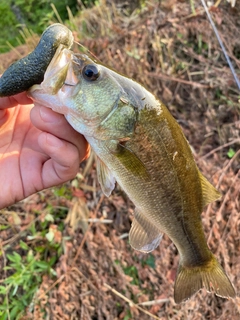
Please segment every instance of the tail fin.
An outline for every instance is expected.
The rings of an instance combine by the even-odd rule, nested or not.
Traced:
[[[185,267],[180,264],[179,267],[178,272],[175,283],[174,292],[174,299],[176,303],[179,303],[191,297],[191,296],[202,288],[205,287],[208,292],[213,291],[217,295],[224,298],[234,298],[236,295],[235,290],[231,282],[218,262],[214,256],[212,256],[212,259],[206,263],[202,265],[194,267]]]

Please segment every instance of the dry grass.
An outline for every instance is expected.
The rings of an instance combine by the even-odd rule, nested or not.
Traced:
[[[201,171],[217,186],[223,195],[222,199],[208,206],[201,216],[210,248],[216,255],[233,282],[238,294],[240,289],[240,171],[240,151],[239,94],[230,71],[219,48],[219,46],[199,1],[195,1],[196,15],[193,15],[188,2],[172,0],[160,2],[152,0],[141,10],[137,9],[128,15],[122,1],[116,1],[116,5],[104,4],[85,11],[73,20],[77,30],[75,38],[96,55],[101,61],[145,85],[151,91],[163,100],[182,126],[185,133],[192,146]],[[28,224],[35,215],[36,210],[42,210],[49,204],[58,211],[59,207],[70,208],[67,222],[61,236],[63,240],[64,252],[56,266],[57,278],[53,280],[45,276],[35,298],[36,303],[33,312],[28,311],[24,319],[107,319],[111,320],[120,319],[192,319],[229,319],[236,320],[240,318],[240,298],[224,300],[202,290],[191,299],[180,305],[176,305],[173,300],[173,288],[178,259],[177,250],[166,236],[152,255],[145,255],[134,251],[130,248],[127,237],[132,219],[133,206],[118,187],[108,199],[103,197],[97,182],[95,167],[92,158],[80,168],[81,181],[67,184],[74,197],[70,200],[60,197],[54,197],[54,190],[48,190],[43,193],[35,195],[8,209],[17,212],[22,212],[20,225],[14,228],[19,232],[14,236],[14,231],[1,231],[2,246],[10,245],[12,249],[17,249],[19,240],[25,238]],[[240,40],[238,36],[240,28],[240,12],[222,3],[212,13],[222,38],[236,69],[240,70]],[[236,153],[231,159],[227,156],[230,146]],[[107,218],[112,223],[104,223]],[[85,221],[99,221],[89,223]]]

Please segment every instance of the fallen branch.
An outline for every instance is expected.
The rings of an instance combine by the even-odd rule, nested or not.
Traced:
[[[129,299],[113,288],[106,283],[104,283],[104,286],[110,290],[115,294],[128,303],[130,307],[134,307],[141,311],[142,312],[148,315],[154,319],[161,320],[160,318],[152,314],[146,310],[142,308]],[[166,300],[165,298],[164,300]],[[167,300],[166,302],[168,302]]]

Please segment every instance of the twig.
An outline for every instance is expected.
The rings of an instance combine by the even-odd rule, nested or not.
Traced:
[[[142,308],[129,299],[113,288],[106,283],[104,283],[104,286],[110,290],[115,294],[124,300],[128,303],[130,307],[134,306],[135,307],[142,312],[148,315],[154,319],[161,320],[160,318],[152,314],[146,310]]]
[[[153,305],[165,303],[170,302],[170,299],[159,299],[157,300],[147,301],[139,303],[136,305],[149,306],[153,306]]]
[[[221,183],[221,182],[227,171],[231,166],[232,164],[238,156],[240,153],[240,149],[234,156],[223,169],[222,171],[223,171],[221,175],[218,180],[218,183],[216,187],[218,189]],[[209,216],[210,210],[211,212],[212,204],[211,202],[208,206],[206,213],[206,216]],[[212,227],[209,234],[207,241],[208,244],[212,236],[213,231],[213,227]],[[231,190],[232,184],[228,191],[223,200],[223,202],[225,202],[225,198],[229,193],[230,188]],[[216,223],[216,220],[213,222]]]
[[[94,218],[90,218],[82,221],[86,221],[90,223],[96,223],[105,224],[109,224],[113,223],[113,220],[109,219],[100,219]]]
[[[80,245],[77,251],[76,255],[74,259],[74,263],[76,263],[76,261],[80,254],[82,250],[83,246],[85,242],[90,229],[93,224],[93,222],[91,222],[88,227],[88,228],[85,233],[82,240]],[[97,212],[98,211],[105,196],[103,193],[100,199],[94,212],[94,217],[96,216]]]
[[[74,271],[78,273],[81,277],[83,277],[93,290],[97,292],[101,297],[104,297],[104,294],[93,284],[91,280],[89,280],[89,278],[82,273],[78,268],[74,267],[72,267],[70,271]]]
[[[219,209],[218,210],[217,214],[219,215],[223,213],[222,212],[227,201],[231,192],[231,188],[233,187],[236,182],[238,178],[238,176],[240,172],[239,170],[235,177],[228,190],[224,197],[224,198]],[[229,218],[228,216],[228,220],[229,222]],[[217,221],[218,223],[218,219],[216,219]]]
[[[224,167],[222,171],[223,171],[218,180],[218,183],[216,187],[218,189],[221,184],[222,180],[225,175],[227,171],[231,166],[232,164],[237,158],[240,154],[240,150],[238,150],[234,156],[229,160],[228,164]]]
[[[63,281],[64,278],[72,272],[74,271],[76,272],[88,282],[92,289],[94,289],[96,291],[102,296],[102,294],[94,285],[79,269],[75,267],[73,267],[64,274],[59,277],[51,286],[38,297],[38,301],[39,300],[45,296],[43,295],[45,295],[58,284]]]
[[[176,77],[172,77],[167,75],[154,73],[150,72],[146,72],[146,73],[148,76],[156,78],[161,79],[168,81],[173,81],[178,82],[189,85],[196,87],[203,88],[211,88],[213,87],[209,85],[205,85],[195,82],[186,80],[177,78]]]
[[[53,288],[65,278],[66,274],[64,274],[59,277],[61,278],[59,278],[45,291],[36,299],[39,300],[40,300]]]
[[[124,233],[120,235],[119,238],[120,239],[124,239],[128,237],[129,237],[129,233]]]
[[[217,8],[221,2],[223,0],[217,0],[215,4],[213,4],[215,5],[213,6]]]
[[[23,227],[21,231],[20,232],[9,239],[6,240],[2,242],[2,245],[5,246],[8,244],[12,243],[22,236],[23,236],[24,232],[26,232],[26,231],[31,225],[32,224],[39,220],[40,218],[40,216],[37,217],[30,222],[30,223]]]
[[[232,186],[233,187],[237,180],[240,176],[240,170],[239,170],[234,179],[230,187],[229,188],[229,189],[225,196],[220,208],[219,207],[218,214],[220,213],[221,214],[224,207],[226,203],[228,198],[229,198],[229,195],[231,191]],[[228,218],[228,220],[222,232],[222,239],[226,239],[225,234],[227,231],[227,227],[229,223],[232,213],[232,210]]]
[[[239,142],[240,144],[240,138],[236,138],[238,139],[235,139],[227,143],[212,150],[208,153],[201,157],[200,159],[204,159],[208,157],[218,151],[222,149],[231,145]]]
[[[227,193],[225,195],[220,208],[216,214],[216,216],[221,214],[222,211],[229,197],[229,196],[231,189],[236,182],[239,174],[240,170],[235,177],[234,180],[229,188]],[[215,224],[218,224],[219,220],[220,219],[215,219],[211,228],[207,241],[207,243],[209,243],[212,237],[213,231]],[[230,218],[231,214],[230,214],[228,218],[228,220],[223,230],[222,235],[222,239],[225,239],[225,234],[227,226],[229,223]]]
[[[89,158],[87,159],[85,167],[82,176],[83,174],[84,179],[85,178],[89,171],[92,167],[94,160],[95,155],[93,154],[95,153],[91,152]]]

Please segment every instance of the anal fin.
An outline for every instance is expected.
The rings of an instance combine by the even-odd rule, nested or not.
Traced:
[[[137,209],[135,211],[134,219],[131,228],[129,236],[129,240],[132,247],[137,250],[139,251],[146,252],[150,252],[154,250],[159,244],[163,235],[157,227],[152,223]]]

